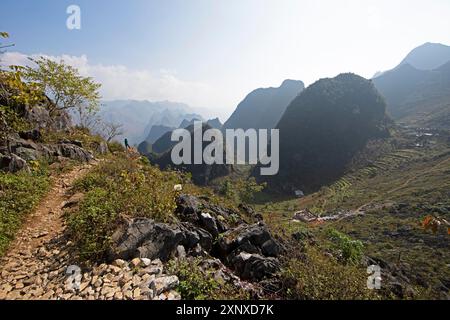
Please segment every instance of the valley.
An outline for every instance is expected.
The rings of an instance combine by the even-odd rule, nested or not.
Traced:
[[[426,44],[411,51],[398,66],[371,79],[350,72],[320,79],[308,86],[298,80],[284,80],[279,87],[258,88],[244,96],[228,120],[222,124],[218,118],[208,119],[186,104],[167,101],[117,100],[102,102],[99,83],[63,61],[43,57],[35,58],[32,65],[0,69],[0,299],[17,300],[392,300],[426,299],[446,300],[450,298],[450,89],[448,46]],[[372,270],[379,270],[378,285],[369,285]]]

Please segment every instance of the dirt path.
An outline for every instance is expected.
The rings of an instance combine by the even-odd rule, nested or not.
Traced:
[[[69,241],[65,228],[63,216],[64,206],[73,205],[81,199],[80,195],[75,195],[70,198],[70,189],[76,179],[86,174],[97,162],[79,166],[67,173],[57,177],[54,185],[47,195],[33,213],[29,215],[15,239],[10,245],[10,249],[4,257],[0,259],[0,300],[134,300],[178,300],[182,298],[173,288],[179,278],[164,273],[164,264],[158,259],[153,260],[136,258],[131,261],[116,260],[109,264],[103,263],[90,265],[80,264],[77,255],[75,245]],[[74,270],[75,273],[67,274],[69,270]]]
[[[57,177],[51,189],[35,210],[25,220],[21,229],[17,234],[5,256],[0,259],[0,299],[24,299],[41,297],[44,293],[43,284],[53,276],[52,271],[56,275],[61,268],[66,268],[67,257],[61,256],[67,243],[63,236],[65,228],[62,215],[64,203],[70,198],[68,193],[74,181],[87,173],[97,162],[88,163],[74,168],[69,172]]]

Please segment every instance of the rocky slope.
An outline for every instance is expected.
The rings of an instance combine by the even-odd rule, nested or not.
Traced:
[[[176,224],[157,223],[150,219],[138,218],[130,220],[118,228],[112,237],[111,249],[108,255],[110,260],[121,259],[132,259],[138,257],[152,259],[160,259],[164,262],[175,256],[199,256],[217,258],[216,263],[223,272],[228,267],[243,280],[258,281],[274,274],[279,270],[280,264],[276,257],[282,252],[282,247],[278,241],[273,238],[266,226],[262,222],[251,224],[242,219],[240,213],[211,203],[207,200],[190,195],[180,195],[177,201],[176,214],[180,222]],[[237,217],[237,221],[232,221],[232,216]],[[233,281],[239,278],[232,277]]]

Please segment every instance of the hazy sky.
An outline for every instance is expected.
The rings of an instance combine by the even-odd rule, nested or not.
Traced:
[[[426,42],[450,43],[450,0],[207,0],[135,0],[123,1],[101,0],[58,0],[2,0],[0,6],[0,31],[8,31],[15,46],[2,61],[21,62],[25,55],[41,54],[60,57],[79,68],[81,72],[93,76],[103,84],[102,92],[105,99],[129,98],[155,100],[171,100],[185,102],[193,106],[211,108],[223,120],[250,91],[258,87],[278,86],[287,78],[303,80],[307,85],[323,77],[331,77],[343,72],[353,72],[369,78],[377,71],[390,69],[399,63],[411,49]],[[81,7],[81,30],[67,30],[66,25],[66,9],[71,3]]]

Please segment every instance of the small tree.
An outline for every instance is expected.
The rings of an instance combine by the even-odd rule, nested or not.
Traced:
[[[340,253],[342,261],[347,264],[353,264],[355,265],[360,263],[364,253],[364,247],[363,243],[359,240],[353,240],[348,236],[334,229],[329,229],[328,234],[331,240],[333,241],[335,249],[337,249]]]
[[[61,111],[73,111],[83,115],[97,112],[99,107],[100,94],[99,93],[100,84],[95,83],[91,77],[84,77],[79,74],[78,70],[66,64],[62,60],[60,63],[44,57],[35,59],[29,58],[36,65],[33,67],[25,67],[25,73],[26,79],[39,84],[42,91],[54,102],[48,106],[50,115],[54,115]]]
[[[4,50],[2,50],[9,47],[13,47],[14,45],[15,44],[4,45],[0,43],[0,54],[4,53]],[[3,39],[9,38],[9,33],[5,32],[0,32],[0,38],[5,38]]]
[[[123,125],[120,123],[112,122],[114,121],[109,122],[105,121],[102,125],[103,129],[103,136],[105,140],[109,143],[110,141],[116,137],[121,135],[124,133],[123,129]]]

